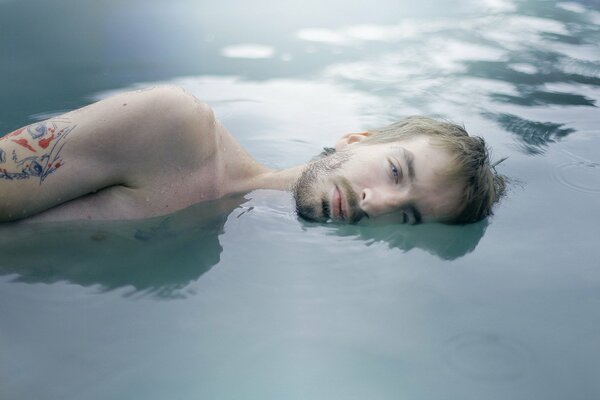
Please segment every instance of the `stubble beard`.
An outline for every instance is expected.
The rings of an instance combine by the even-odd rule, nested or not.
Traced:
[[[338,186],[339,190],[344,192],[349,208],[346,217],[347,221],[352,223],[357,221],[365,214],[359,209],[357,197],[348,180],[341,176],[334,175],[350,157],[349,152],[338,152],[311,162],[307,165],[294,185],[292,190],[296,206],[296,211],[299,216],[306,219],[314,221],[327,221],[330,217],[331,206],[328,191],[322,192],[323,188],[331,185],[322,185],[323,182]]]

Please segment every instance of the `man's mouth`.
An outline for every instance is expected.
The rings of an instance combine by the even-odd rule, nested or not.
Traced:
[[[370,217],[360,207],[357,201],[357,197],[349,182],[345,179],[341,177],[333,181],[328,191],[323,192],[319,202],[310,207],[302,203],[300,198],[296,198],[298,214],[303,218],[315,221],[326,222],[329,220],[336,222],[345,222],[353,224],[365,217]]]
[[[338,220],[342,220],[346,219],[347,214],[345,204],[343,192],[337,185],[334,185],[334,189],[331,198],[332,196],[330,211],[330,215],[331,219]]]

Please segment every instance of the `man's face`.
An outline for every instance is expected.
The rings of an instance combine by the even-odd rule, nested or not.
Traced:
[[[450,155],[441,147],[432,145],[431,138],[424,136],[416,136],[404,140],[390,143],[370,144],[354,143],[328,157],[309,163],[294,187],[294,196],[298,213],[302,217],[323,222],[329,220],[354,223],[365,217],[371,218],[383,216],[397,223],[417,223],[423,221],[439,221],[447,219],[455,215],[459,208],[459,200],[464,186],[455,182],[450,182],[444,173],[453,165]]]

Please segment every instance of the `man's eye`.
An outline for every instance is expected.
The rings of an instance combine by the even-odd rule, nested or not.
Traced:
[[[392,163],[390,163],[392,175],[393,176],[396,183],[397,185],[399,182],[400,174],[398,168]]]

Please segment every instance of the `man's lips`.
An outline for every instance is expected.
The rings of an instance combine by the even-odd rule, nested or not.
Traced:
[[[346,215],[344,211],[344,202],[343,193],[337,185],[335,185],[332,196],[331,207],[331,218],[339,220],[345,219]]]

